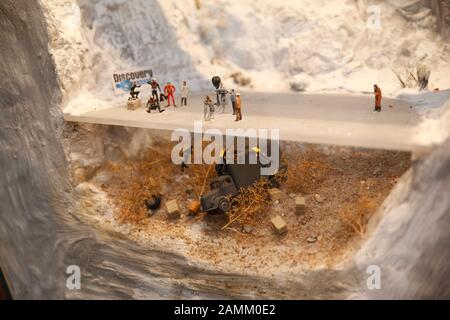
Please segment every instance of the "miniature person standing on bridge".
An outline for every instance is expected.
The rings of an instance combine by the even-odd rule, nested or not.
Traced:
[[[189,168],[187,164],[188,163],[190,163],[190,161],[192,154],[193,147],[192,145],[190,146],[184,150],[183,151],[183,157],[181,165],[181,172],[184,172],[185,167],[186,169]]]
[[[236,93],[234,89],[232,89],[230,95],[230,99],[232,104],[233,114],[234,115],[235,115],[236,109]]]
[[[187,106],[187,100],[189,92],[189,88],[186,81],[183,81],[183,84],[181,88],[181,101],[180,105],[183,106]]]
[[[176,92],[175,86],[174,86],[169,82],[168,81],[166,85],[164,88],[164,94],[166,95],[168,104],[167,103],[167,107],[171,106],[170,102],[171,98],[174,106],[175,107],[177,107],[175,101],[174,96],[175,90]]]
[[[204,100],[204,120],[207,121],[211,120],[213,118],[214,108],[214,104],[210,97],[207,95]]]
[[[375,107],[374,111],[379,112],[381,112],[381,108],[382,94],[381,89],[375,83],[374,87],[375,101]]]
[[[161,89],[159,84],[154,77],[152,80],[147,83],[150,84],[150,85],[152,89],[152,97],[158,101],[159,103],[159,98],[160,98],[158,94],[158,89],[160,94],[161,94]]]
[[[236,104],[235,108],[236,116],[236,120],[234,121],[238,121],[242,120],[242,102],[240,93],[238,92],[236,95]]]

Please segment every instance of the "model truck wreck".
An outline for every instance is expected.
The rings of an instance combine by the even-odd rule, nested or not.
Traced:
[[[259,180],[264,177],[261,173],[261,169],[271,165],[269,158],[258,148],[247,148],[246,151],[239,155],[235,154],[235,161],[240,156],[245,160],[243,164],[238,163],[226,164],[226,151],[222,155],[222,163],[216,165],[215,169],[218,176],[210,182],[210,187],[211,191],[205,194],[201,195],[200,200],[201,206],[201,210],[213,214],[227,213],[230,209],[230,199],[238,194],[241,188],[249,187]],[[276,175],[266,176],[271,186],[278,186],[280,174],[286,170],[286,166],[281,165]],[[253,155],[256,159],[256,163],[251,163],[250,159]]]

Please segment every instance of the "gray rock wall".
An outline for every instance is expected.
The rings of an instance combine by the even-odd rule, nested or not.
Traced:
[[[59,109],[60,92],[52,59],[48,52],[46,27],[37,1],[22,1],[5,0],[0,2],[0,69],[2,73],[0,80],[0,244],[0,263],[10,285],[12,296],[19,298],[57,297],[61,295],[61,291],[55,283],[61,274],[58,270],[61,264],[63,246],[57,241],[60,230],[56,211],[67,208],[67,204],[65,195],[70,188],[67,177],[65,156],[57,135],[62,121]]]
[[[432,8],[433,12],[437,19],[437,30],[442,37],[446,39],[450,39],[450,0],[430,0],[428,5]]]

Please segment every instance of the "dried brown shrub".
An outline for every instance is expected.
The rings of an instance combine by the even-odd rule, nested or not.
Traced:
[[[142,223],[147,216],[148,210],[145,201],[153,195],[162,193],[163,198],[168,198],[164,192],[167,188],[171,193],[170,197],[176,197],[179,201],[187,200],[188,196],[185,191],[191,187],[198,198],[202,192],[203,188],[205,193],[209,187],[209,182],[215,175],[214,165],[189,165],[189,168],[185,170],[185,174],[189,176],[189,184],[178,184],[175,178],[180,175],[180,167],[173,164],[171,160],[172,143],[156,143],[141,159],[129,159],[119,163],[113,162],[108,162],[104,169],[111,174],[111,178],[114,183],[107,185],[105,189],[109,196],[116,210],[116,218],[119,223],[130,223],[137,224]]]
[[[242,224],[255,225],[261,220],[261,215],[265,213],[269,207],[270,201],[268,190],[269,182],[264,178],[258,181],[252,186],[241,189],[239,194],[229,199],[231,206],[231,208],[227,215],[229,221],[223,228],[223,229],[227,228],[236,223]]]
[[[361,193],[356,201],[347,201],[345,205],[339,210],[339,216],[343,223],[347,225],[353,232],[357,234],[361,237],[365,234],[368,222],[370,218],[375,212],[380,201],[379,197],[368,193]]]
[[[308,146],[305,150],[296,149],[289,152],[289,154],[284,160],[289,163],[286,173],[285,184],[288,191],[297,193],[310,194],[315,192],[319,189],[329,173],[330,173],[331,168],[330,164],[326,161],[326,156],[322,153],[312,146]]]
[[[111,173],[111,178],[114,183],[105,188],[117,210],[117,219],[119,223],[140,223],[147,215],[147,209],[145,201],[151,197],[151,195],[161,193],[162,181],[167,180],[175,174],[177,167],[172,164],[170,157],[170,152],[171,144],[161,144],[149,150],[145,156],[140,159],[135,160],[131,159],[118,163],[109,162],[105,169]]]

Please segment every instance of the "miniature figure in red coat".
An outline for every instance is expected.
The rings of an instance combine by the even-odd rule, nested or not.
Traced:
[[[173,104],[176,107],[174,96],[175,90],[176,92],[175,86],[173,86],[169,81],[164,88],[164,92],[167,98],[168,105],[166,106],[170,106],[171,105],[170,102],[172,98]]]
[[[382,94],[381,90],[375,83],[374,87],[375,101],[375,107],[374,111],[381,112],[381,108]]]

